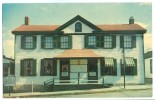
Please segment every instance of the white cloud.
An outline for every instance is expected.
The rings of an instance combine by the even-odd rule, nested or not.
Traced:
[[[144,28],[146,28],[150,25],[143,23],[139,22],[135,22],[135,24],[138,24]]]
[[[3,42],[3,53],[5,56],[14,58],[14,39],[9,39],[11,40],[3,40],[2,44]]]
[[[148,33],[144,34],[144,48],[145,52],[149,50],[152,50],[152,34],[151,33]]]

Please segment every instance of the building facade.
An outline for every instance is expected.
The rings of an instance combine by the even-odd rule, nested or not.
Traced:
[[[145,62],[145,73],[146,83],[152,83],[152,70],[153,72],[152,67],[152,62],[153,64],[152,59],[152,51],[149,51],[144,54]]]
[[[28,86],[32,83],[37,86],[43,86],[44,82],[50,79],[55,79],[55,85],[63,84],[70,84],[75,85],[78,81],[78,84],[89,84],[93,83],[98,84],[122,84],[124,79],[123,76],[124,75],[123,62],[125,62],[125,68],[126,84],[144,84],[145,79],[144,74],[144,51],[143,34],[146,33],[146,29],[134,23],[133,16],[129,20],[129,24],[99,25],[95,25],[90,22],[82,17],[78,15],[62,25],[30,25],[29,17],[25,17],[25,24],[12,31],[15,36],[15,65],[16,85],[16,89],[25,88],[22,86]],[[123,60],[122,54],[123,46],[124,48],[125,60]]]

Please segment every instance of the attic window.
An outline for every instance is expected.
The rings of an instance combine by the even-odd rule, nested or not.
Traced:
[[[78,21],[75,25],[75,32],[82,32],[82,24],[79,22]]]

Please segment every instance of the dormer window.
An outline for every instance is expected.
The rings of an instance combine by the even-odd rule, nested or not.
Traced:
[[[82,32],[82,24],[79,22],[78,21],[75,25],[75,32]]]

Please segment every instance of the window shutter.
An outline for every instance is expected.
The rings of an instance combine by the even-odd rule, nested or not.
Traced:
[[[101,36],[101,47],[105,48],[104,47],[104,36]]]
[[[134,59],[135,65],[133,69],[134,69],[133,72],[134,70],[134,74],[132,75],[137,75],[137,59]]]
[[[116,48],[116,36],[112,36],[112,48]]]
[[[35,49],[37,44],[37,37],[35,36],[33,36],[33,49]]]
[[[132,47],[135,48],[136,48],[136,36],[132,36]]]
[[[59,36],[54,36],[54,48],[60,48],[61,47],[60,44],[61,46],[60,39],[62,37]]]
[[[72,36],[69,36],[69,41],[68,39],[69,43],[69,47],[71,50],[72,46]]]
[[[124,44],[124,37],[122,36],[120,36],[120,48],[123,48]]]
[[[101,69],[101,76],[104,76],[104,72],[106,71],[104,71],[105,69],[104,70],[105,62],[104,58],[102,58],[100,59]]]
[[[41,64],[40,69],[40,76],[44,76],[45,73],[43,72],[45,72],[44,69],[45,71],[44,66],[44,59],[41,59],[41,63],[40,66]]]
[[[23,76],[24,76],[24,60],[21,60],[20,63],[20,75]]]
[[[114,75],[117,75],[117,59],[113,59],[114,63]]]
[[[36,76],[36,60],[33,59],[33,76]]]
[[[86,34],[84,38],[84,44],[85,42],[84,47],[87,48],[88,48],[88,36]]]
[[[53,76],[56,76],[57,74],[57,60],[55,58],[53,61],[53,68],[54,66],[53,71],[54,71]]]
[[[25,36],[21,36],[21,49],[24,49],[25,47]]]
[[[45,41],[45,36],[41,36],[41,49],[45,48],[44,47]]]

